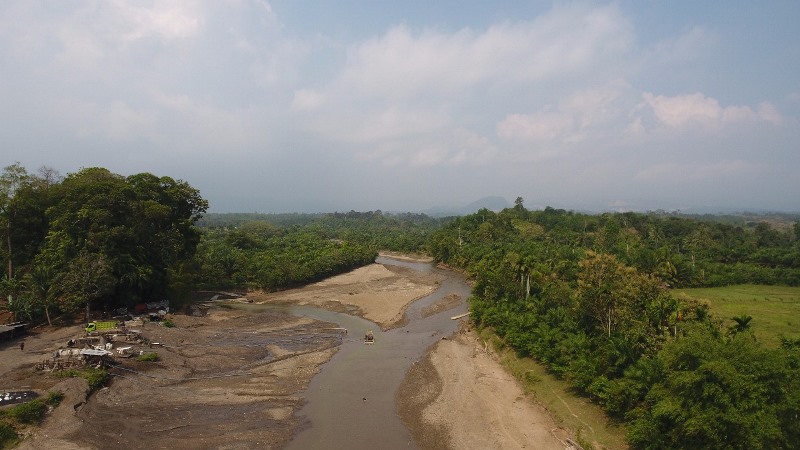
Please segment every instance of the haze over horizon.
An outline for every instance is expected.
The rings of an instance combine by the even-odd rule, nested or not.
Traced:
[[[800,212],[800,2],[495,1],[424,1],[212,0],[142,2],[111,0],[64,2],[5,2],[0,5],[0,131],[3,167],[18,161],[32,172],[45,164],[65,174],[96,165],[123,175],[145,172],[186,180],[211,202],[210,212],[422,211],[434,207],[459,207],[485,197],[524,198],[526,205],[591,210],[747,210]]]

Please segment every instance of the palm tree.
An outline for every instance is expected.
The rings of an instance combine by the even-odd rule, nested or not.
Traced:
[[[55,272],[52,267],[44,265],[38,265],[28,274],[29,282],[29,287],[37,301],[42,305],[49,325],[52,326],[49,309],[53,294],[53,288],[55,277]]]
[[[735,334],[747,331],[750,331],[751,326],[752,316],[745,314],[740,314],[742,315],[732,317],[732,320],[737,323],[730,328],[730,333],[735,335]]]

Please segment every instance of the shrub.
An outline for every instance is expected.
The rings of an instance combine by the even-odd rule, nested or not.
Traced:
[[[10,448],[18,442],[19,437],[14,427],[6,423],[0,422],[0,448]]]
[[[53,391],[55,392],[50,392],[45,400],[46,405],[53,407],[57,407],[61,402],[64,398],[64,394],[59,391]]]
[[[171,328],[176,327],[175,323],[169,319],[165,319],[162,323],[164,327]]]
[[[138,361],[149,362],[153,362],[158,361],[158,354],[155,352],[150,352],[139,355],[137,358]]]
[[[7,416],[19,423],[30,424],[35,424],[40,422],[47,410],[47,406],[42,399],[34,399],[34,400],[21,404],[15,406],[7,411]]]
[[[94,390],[105,385],[109,378],[108,372],[103,368],[85,368],[80,370],[67,370],[60,372],[57,376],[64,378],[81,377],[87,380],[90,389]]]

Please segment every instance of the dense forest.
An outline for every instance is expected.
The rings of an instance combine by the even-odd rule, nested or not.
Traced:
[[[406,252],[418,252],[424,249],[428,236],[441,226],[442,221],[415,214],[384,215],[381,211],[369,212],[351,212],[345,213],[317,214],[213,214],[202,221],[202,239],[198,247],[197,260],[200,265],[200,284],[207,288],[251,288],[274,290],[314,281],[374,262],[379,250],[390,250]]]
[[[768,348],[757,342],[749,328],[749,317],[714,318],[705,305],[679,300],[670,294],[670,286],[716,286],[737,283],[800,285],[800,224],[781,232],[761,222],[751,228],[679,218],[636,213],[589,215],[548,208],[542,211],[527,211],[519,198],[515,207],[496,213],[486,210],[451,221],[431,237],[428,248],[437,260],[465,270],[476,280],[471,305],[475,322],[492,328],[521,355],[530,356],[545,364],[551,372],[570,381],[576,390],[604,406],[613,418],[629,424],[629,440],[634,448],[659,449],[682,448],[797,448],[800,441],[800,339],[785,336],[781,348]]]
[[[102,168],[87,168],[63,178],[53,169],[44,168],[37,174],[30,174],[19,163],[5,168],[0,178],[0,223],[2,227],[3,243],[0,255],[6,266],[0,285],[0,293],[6,301],[1,305],[19,320],[36,321],[44,316],[49,323],[53,315],[93,310],[104,311],[139,302],[178,296],[179,291],[186,291],[193,282],[186,272],[191,265],[201,236],[195,223],[207,207],[207,202],[186,182],[144,173],[124,177]]]

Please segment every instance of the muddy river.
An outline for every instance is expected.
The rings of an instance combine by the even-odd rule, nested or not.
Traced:
[[[382,332],[378,325],[362,318],[306,306],[284,306],[290,313],[333,323],[348,330],[337,354],[323,366],[321,372],[315,376],[304,394],[307,403],[298,413],[308,419],[310,426],[295,436],[288,446],[289,450],[333,448],[366,449],[402,449],[417,448],[398,414],[395,399],[400,384],[412,364],[421,359],[430,345],[456,331],[459,322],[449,318],[467,311],[466,301],[471,289],[460,274],[436,268],[432,264],[410,262],[380,257],[375,261],[381,264],[401,266],[424,272],[434,272],[443,275],[443,280],[436,291],[410,305],[406,312],[408,320],[405,326]],[[424,309],[453,294],[460,298],[456,306],[432,315],[422,313]],[[363,338],[366,330],[371,330],[375,338],[375,344],[365,345]],[[246,309],[275,308],[267,305],[251,305]]]

